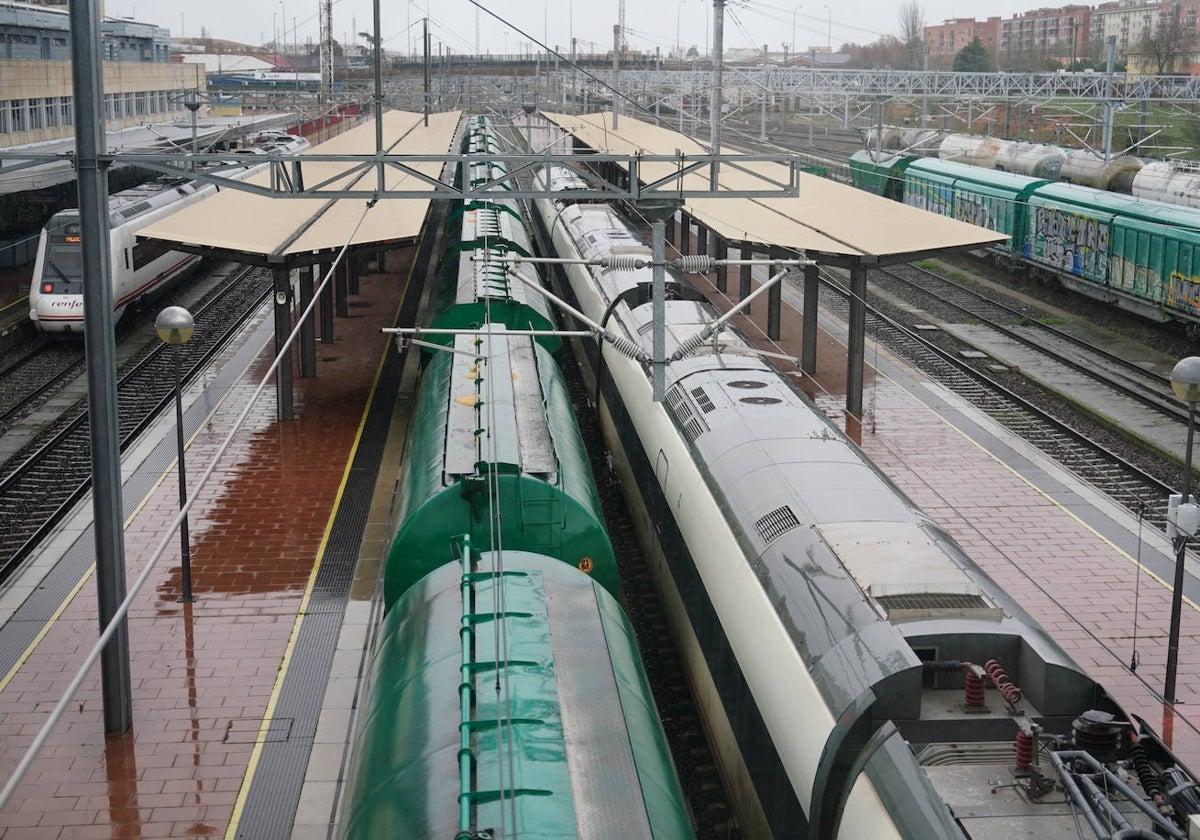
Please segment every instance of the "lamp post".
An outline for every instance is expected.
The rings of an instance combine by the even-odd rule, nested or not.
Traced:
[[[176,416],[180,509],[185,507],[187,499],[184,440],[181,398],[180,361],[182,347],[191,337],[195,328],[193,316],[182,306],[169,306],[161,311],[155,320],[155,329],[160,339],[165,343],[174,346],[174,381]],[[182,583],[182,593],[178,600],[182,602],[195,601],[191,584],[190,553],[187,517],[185,513],[180,526]]]
[[[287,21],[286,10],[286,6],[283,0],[279,0],[279,4],[281,8],[282,37],[284,50],[282,51],[286,53],[287,40],[286,25]]]
[[[1172,389],[1178,397],[1188,403],[1189,410],[1184,472],[1183,490],[1176,504],[1170,505],[1168,513],[1168,534],[1172,537],[1175,554],[1175,567],[1164,692],[1164,701],[1170,705],[1176,702],[1176,674],[1178,662],[1179,642],[1187,540],[1196,529],[1198,518],[1197,506],[1191,503],[1190,486],[1196,404],[1200,399],[1200,357],[1192,356],[1183,359],[1176,364],[1170,375]]]

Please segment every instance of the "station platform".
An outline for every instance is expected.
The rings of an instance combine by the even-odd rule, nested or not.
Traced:
[[[123,736],[104,735],[99,666],[93,668],[35,762],[0,814],[0,837],[6,839],[217,836],[256,838],[325,838],[328,832],[370,620],[375,564],[381,556],[394,476],[377,465],[398,462],[400,453],[386,448],[403,438],[387,433],[398,388],[398,354],[378,328],[393,324],[415,249],[389,253],[386,274],[363,274],[348,317],[337,319],[334,344],[317,343],[318,377],[294,380],[296,421],[277,423],[273,380],[267,384],[188,516],[194,603],[182,603],[179,537],[165,536],[179,509],[174,418],[168,415],[123,459],[126,578],[132,585],[164,537],[170,544],[131,608],[129,622],[134,726]],[[20,574],[5,583],[0,600],[0,762],[7,780],[97,638],[97,606],[90,499]],[[270,365],[274,327],[269,307],[209,374],[184,392],[188,483],[192,493]]]
[[[191,511],[192,574],[198,601],[181,604],[178,537],[150,578],[130,617],[134,723],[130,733],[104,737],[98,671],[94,668],[43,751],[0,815],[2,840],[130,837],[327,838],[336,816],[354,707],[376,617],[372,600],[403,439],[402,418],[413,375],[377,329],[392,320],[410,266],[389,263],[387,275],[364,275],[348,319],[338,319],[336,343],[318,346],[318,378],[295,380],[296,421],[276,421],[273,387],[267,387]],[[1200,622],[1193,600],[1185,601],[1179,683],[1180,705],[1165,710],[1160,699],[1173,562],[1166,541],[940,388],[882,352],[868,351],[865,423],[844,416],[845,329],[823,316],[817,374],[797,381],[927,513],[940,523],[1132,712],[1170,733],[1175,749],[1193,767],[1200,767],[1200,714],[1195,709],[1200,667],[1194,644]],[[0,767],[14,768],[97,636],[88,504],[29,568],[0,592]],[[188,483],[195,485],[268,367],[272,330],[269,314],[187,397]],[[126,459],[126,558],[131,582],[161,542],[178,509],[173,419],[168,418]],[[799,354],[798,299],[788,291],[779,352]],[[1135,647],[1141,660],[1135,673],[1127,667]]]

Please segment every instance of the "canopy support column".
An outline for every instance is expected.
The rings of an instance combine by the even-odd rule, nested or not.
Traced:
[[[774,284],[768,289],[767,314],[767,337],[773,341],[778,341],[780,337],[781,319],[781,308],[782,288],[786,278]],[[780,252],[775,252],[773,256],[785,258]],[[773,266],[769,273],[774,273],[775,270]]]
[[[727,292],[728,284],[728,266],[719,263],[716,268],[716,287],[717,291],[723,294]],[[730,259],[731,244],[728,240],[718,237],[717,240],[717,256],[721,259]]]
[[[319,305],[320,315],[320,325],[321,343],[331,345],[334,341],[334,287],[337,279],[327,284],[322,291]],[[319,265],[320,275],[323,278],[330,272],[332,261],[324,261]]]
[[[315,312],[309,312],[302,322],[299,336],[301,351],[300,378],[311,378],[316,377]],[[314,277],[319,269],[315,266],[300,268],[300,276],[299,287],[300,295],[299,304],[302,312],[307,312],[314,298]]]
[[[802,340],[801,361],[801,370],[808,375],[815,375],[817,364],[818,313],[819,279],[819,265],[813,264],[804,267]]]
[[[335,279],[335,312],[337,317],[344,318],[348,317],[349,258],[347,257],[339,263]]]
[[[291,330],[291,301],[290,270],[285,267],[273,268],[274,293],[275,355],[281,359],[276,369],[277,397],[277,420],[294,420],[292,368],[291,353],[290,347],[285,350],[284,344]]]
[[[866,322],[867,264],[859,258],[851,265],[850,276],[851,292],[849,314],[849,334],[846,385],[846,409],[847,413],[861,420],[863,403],[864,370]]]
[[[744,264],[740,266],[739,288],[738,299],[743,300],[750,295],[751,291],[752,269],[752,265]],[[741,258],[745,260],[750,260],[754,258],[753,246],[752,243],[744,241],[740,243],[740,250]],[[749,305],[744,311],[747,316],[751,313]]]

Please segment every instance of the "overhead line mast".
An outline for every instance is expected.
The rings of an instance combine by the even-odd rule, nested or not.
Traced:
[[[332,0],[321,0],[320,9],[320,53],[321,93],[322,104],[328,104],[332,102],[333,87],[333,45],[332,22]]]

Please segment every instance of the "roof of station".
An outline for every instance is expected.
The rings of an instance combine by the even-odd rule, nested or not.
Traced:
[[[228,188],[139,231],[138,237],[176,243],[188,250],[216,250],[232,256],[241,255],[249,262],[285,260],[289,256],[339,249],[349,241],[351,246],[416,239],[429,209],[429,199],[380,200],[367,210],[365,199],[276,198]],[[391,110],[383,115],[383,148],[388,155],[448,154],[461,116],[457,111],[430,115],[427,127],[421,114]],[[305,153],[373,155],[376,149],[376,126],[371,120],[312,149]],[[355,165],[339,161],[306,164],[305,177],[309,183],[329,182],[329,189],[350,188],[357,178],[374,178],[374,172],[337,177]],[[429,190],[432,196],[433,187],[408,174],[395,173],[388,189]],[[436,180],[445,164],[426,161],[410,167]],[[270,175],[265,171],[248,182],[268,185]]]
[[[977,247],[1007,238],[993,231],[899,203],[814,175],[799,173],[799,196],[790,198],[687,198],[687,212],[722,238],[804,250],[811,258],[820,255],[833,262],[865,259],[889,264],[943,251]],[[679,151],[693,155],[709,154],[709,147],[681,133],[621,115],[614,130],[610,112],[583,115],[546,114],[545,116],[600,153],[670,155]],[[763,190],[763,182],[731,167],[719,170],[721,189]],[[787,170],[783,163],[759,162],[745,167],[787,184]],[[642,163],[643,180],[670,175],[675,165]],[[689,189],[704,189],[708,181],[707,170],[686,176]],[[736,155],[735,151],[722,149],[723,154]]]

